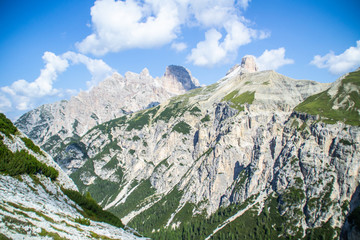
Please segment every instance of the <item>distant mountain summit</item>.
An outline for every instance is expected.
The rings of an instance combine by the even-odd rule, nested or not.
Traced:
[[[258,71],[258,67],[255,60],[255,57],[251,55],[247,55],[243,57],[240,66],[239,64],[235,64],[228,72],[226,75],[232,74],[233,75],[240,75],[244,73],[253,73]]]
[[[73,97],[68,101],[64,101],[43,105],[22,115],[14,124],[37,143],[44,146],[48,150],[51,146],[59,141],[71,137],[76,137],[81,136],[94,126],[129,113],[155,106],[173,96],[182,94],[191,89],[198,87],[199,83],[191,74],[188,70],[180,66],[171,65],[167,67],[164,76],[160,78],[153,78],[146,67],[141,73],[126,72],[125,76],[115,73],[87,92],[84,91]]]
[[[197,79],[193,78],[190,71],[182,66],[171,65],[166,68],[166,70],[164,76],[164,80],[172,80],[176,82],[177,83],[181,84],[182,88],[187,91],[196,88],[200,86],[200,85]]]

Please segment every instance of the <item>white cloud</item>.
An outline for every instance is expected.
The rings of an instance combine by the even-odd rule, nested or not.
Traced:
[[[3,91],[13,96],[18,95],[22,95],[30,97],[42,97],[46,95],[53,95],[57,93],[57,90],[52,87],[54,82],[57,78],[58,74],[66,70],[69,65],[67,60],[55,55],[54,53],[48,52],[44,52],[43,59],[45,63],[45,67],[41,71],[40,76],[36,80],[32,82],[28,82],[25,80],[20,80],[16,81],[10,86],[2,87]]]
[[[124,49],[135,48],[148,48],[160,46],[169,43],[178,36],[176,35],[180,23],[177,8],[172,1],[162,1],[161,4],[156,1],[145,1],[142,3],[132,0],[123,1],[105,0],[98,0],[91,9],[92,23],[94,32],[76,45],[82,53],[91,53],[97,55],[102,55],[108,52],[117,52]]]
[[[247,26],[248,21],[244,17],[239,17],[233,4],[233,1],[223,1],[225,2],[213,1],[213,5],[209,4],[210,8],[206,7],[197,6],[199,13],[194,13],[199,22],[206,26],[211,26],[212,28],[205,33],[205,40],[198,43],[196,48],[192,49],[190,54],[188,55],[187,60],[198,66],[211,66],[220,63],[225,63],[233,61],[237,54],[239,47],[248,44],[255,39],[263,39],[269,37],[270,34],[267,32],[255,30]],[[245,8],[248,1],[243,2]],[[221,34],[220,30],[224,30],[225,34]]]
[[[57,80],[58,75],[66,70],[70,65],[79,64],[79,63],[84,64],[92,75],[92,80],[87,82],[88,87],[90,88],[97,84],[101,80],[110,75],[114,70],[101,60],[96,59],[92,59],[84,55],[71,52],[67,52],[62,55],[58,56],[50,52],[44,52],[43,59],[45,63],[45,67],[41,71],[39,77],[32,82],[21,79],[16,81],[9,86],[1,87],[2,92],[10,96],[13,104],[9,103],[10,100],[0,95],[0,100],[3,102],[0,105],[0,109],[13,106],[18,110],[27,110],[33,108],[36,101],[47,96],[61,96],[70,92],[74,92],[74,90],[64,90],[62,91],[53,87],[54,82]]]
[[[285,48],[281,48],[269,50],[265,50],[261,56],[256,58],[256,61],[259,68],[259,70],[276,70],[280,67],[289,64],[293,64],[294,60],[286,58],[285,57]]]
[[[251,2],[251,0],[239,0],[238,3],[239,6],[245,9],[248,7],[249,2]]]
[[[217,63],[226,56],[226,51],[220,46],[219,41],[221,39],[222,35],[218,31],[214,29],[211,29],[206,32],[205,37],[205,41],[199,42],[197,45],[197,47],[191,50],[191,54],[188,56],[187,60],[198,66],[208,66],[213,65]]]
[[[87,81],[87,85],[89,89],[96,85],[107,77],[111,75],[114,71],[111,67],[106,64],[103,60],[99,59],[93,59],[86,56],[82,54],[76,53],[70,51],[63,54],[62,57],[72,62],[72,64],[77,64],[81,63],[84,64],[92,76],[92,77],[91,81]]]
[[[6,110],[11,108],[12,106],[11,101],[3,95],[1,93],[0,96],[0,112],[5,112]]]
[[[356,47],[351,47],[346,50],[342,53],[338,55],[335,55],[334,52],[330,51],[329,53],[324,56],[316,55],[310,63],[310,64],[314,65],[319,68],[327,68],[330,72],[331,73],[336,75],[351,71],[352,70],[360,66],[360,40],[356,42]]]
[[[187,60],[195,65],[202,66],[211,66],[220,63],[226,63],[232,61],[237,56],[237,52],[239,47],[249,43],[254,39],[266,36],[266,33],[252,29],[247,27],[241,22],[237,20],[231,20],[233,21],[228,21],[223,24],[227,34],[221,42],[223,36],[220,32],[213,28],[207,31],[205,35],[205,40],[198,43],[196,48],[192,49],[190,54],[188,55]]]
[[[97,55],[103,55],[109,52],[117,52],[125,49],[138,48],[149,48],[161,46],[172,43],[171,47],[176,51],[182,51],[186,49],[185,43],[177,43],[176,39],[181,36],[183,27],[198,27],[202,30],[205,30],[205,40],[198,43],[196,48],[192,49],[190,54],[186,59],[196,65],[210,66],[225,61],[231,61],[237,54],[238,48],[243,45],[250,43],[253,39],[262,39],[269,37],[269,33],[255,30],[247,26],[250,23],[241,14],[240,10],[245,10],[248,6],[250,0],[199,0],[195,1],[185,0],[127,0],[123,1],[109,0],[97,0],[91,10],[93,33],[77,44],[78,49],[84,53],[91,53]],[[215,51],[212,55],[209,50],[205,51],[205,46],[211,46],[215,47]]]
[[[173,44],[172,42],[171,48],[173,49],[177,52],[179,52],[184,51],[187,47],[186,43],[182,42],[176,43],[175,41]]]

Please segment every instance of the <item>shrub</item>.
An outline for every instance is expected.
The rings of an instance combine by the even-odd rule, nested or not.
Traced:
[[[42,174],[46,176],[51,178],[51,180],[56,180],[59,174],[56,169],[38,161],[36,158],[24,150],[18,151],[14,153],[9,150],[1,141],[0,143],[0,171],[8,174],[11,176],[15,176],[23,174]]]
[[[80,224],[89,226],[90,224],[90,220],[85,218],[81,218],[79,217],[75,219],[75,222],[80,223]]]
[[[121,220],[111,213],[103,210],[91,196],[87,191],[87,195],[83,195],[77,191],[66,189],[62,189],[63,193],[65,194],[72,200],[84,209],[84,214],[83,212],[84,217],[86,217],[91,219],[95,221],[100,221],[108,223],[114,226],[123,228],[125,226],[124,225],[121,221]]]
[[[174,131],[185,134],[189,134],[191,129],[190,125],[189,125],[185,122],[183,121],[181,121],[175,125],[172,130],[173,131]]]
[[[36,153],[41,154],[39,155],[45,156],[45,155],[38,146],[33,143],[33,141],[28,138],[24,137],[20,139],[25,143],[26,147],[30,149]]]
[[[0,113],[0,132],[4,133],[7,137],[12,138],[11,135],[13,135],[17,133],[18,131],[17,129],[9,119],[2,113]]]
[[[201,119],[201,121],[202,123],[210,121],[210,117],[207,113],[204,117],[204,118]]]

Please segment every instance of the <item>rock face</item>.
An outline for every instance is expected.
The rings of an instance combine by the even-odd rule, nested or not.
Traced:
[[[166,69],[164,76],[162,79],[164,87],[165,85],[167,89],[167,90],[176,95],[178,95],[184,93],[184,89],[186,91],[196,88],[200,86],[198,80],[192,77],[190,71],[185,68],[181,66],[169,65]]]
[[[153,237],[164,236],[170,231],[177,236],[199,229],[196,233],[200,240],[209,237],[220,239],[231,235],[221,235],[239,231],[236,237],[242,240],[244,232],[255,237],[257,233],[268,238],[302,238],[324,234],[330,239],[339,237],[347,215],[359,205],[359,201],[354,198],[354,194],[359,185],[360,157],[360,134],[359,123],[343,121],[328,122],[329,118],[317,112],[309,113],[301,108],[295,111],[304,101],[326,93],[328,88],[338,84],[336,95],[342,97],[349,81],[347,77],[332,85],[303,80],[295,80],[271,71],[255,72],[256,68],[244,59],[244,64],[231,72],[217,83],[209,86],[192,90],[183,95],[175,97],[155,107],[116,119],[97,126],[88,132],[77,142],[65,143],[60,147],[52,150],[57,161],[61,162],[77,185],[83,191],[90,191],[104,207],[121,217],[124,222]],[[349,93],[359,91],[358,85],[350,83],[353,89]],[[202,228],[197,227],[196,218],[202,219]],[[253,224],[258,224],[255,231]],[[189,221],[192,225],[183,224]]]
[[[124,77],[117,73],[106,79],[88,92],[80,92],[77,96],[73,97],[68,101],[63,101],[52,104],[47,104],[37,108],[23,115],[16,121],[15,125],[37,143],[42,146],[47,150],[51,148],[53,143],[71,137],[77,137],[81,136],[94,126],[129,113],[155,106],[173,96],[185,93],[188,90],[198,87],[199,85],[198,81],[192,77],[190,72],[181,66],[168,66],[164,76],[160,78],[154,78],[150,76],[149,71],[145,68],[140,74],[127,72]]]
[[[228,72],[227,75],[228,75],[231,73],[233,73],[233,75],[239,75],[243,73],[253,73],[258,71],[258,68],[256,64],[255,57],[251,55],[247,55],[242,58],[242,60],[241,65],[237,64],[232,67]]]
[[[4,146],[12,152],[24,150],[44,164],[54,167],[60,174],[55,181],[50,179],[41,174],[32,175],[24,174],[13,177],[3,173],[3,165],[1,165],[0,182],[0,239],[42,239],[46,238],[63,239],[76,239],[80,240],[85,239],[103,238],[110,239],[125,239],[132,240],[141,238],[137,237],[121,228],[118,228],[108,224],[87,219],[88,223],[84,224],[79,223],[76,219],[85,219],[83,215],[83,209],[64,194],[63,188],[77,191],[77,187],[69,177],[53,160],[50,156],[43,152],[39,154],[28,148],[22,139],[25,137],[22,133],[7,136],[3,131],[4,124],[0,130],[0,139],[2,147]],[[2,152],[0,157],[6,157]],[[5,159],[1,159],[2,164]]]
[[[252,73],[258,71],[258,66],[257,68],[256,62],[254,56],[248,55],[244,57],[243,58],[241,64],[241,68],[245,71],[243,72]]]

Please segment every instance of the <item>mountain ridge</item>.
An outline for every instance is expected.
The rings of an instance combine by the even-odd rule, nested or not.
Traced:
[[[125,77],[115,73],[87,92],[83,91],[76,96],[72,97],[69,101],[64,100],[56,103],[43,105],[21,116],[15,123],[17,127],[30,137],[38,144],[42,146],[46,143],[51,142],[53,138],[63,140],[69,137],[79,137],[92,127],[101,123],[129,113],[137,111],[154,106],[171,97],[183,93],[192,88],[198,87],[199,83],[191,74],[188,70],[182,67],[173,65],[173,72],[170,77],[165,75],[160,78],[154,78],[150,76],[149,71],[145,68],[140,74],[129,72],[125,73]]]

